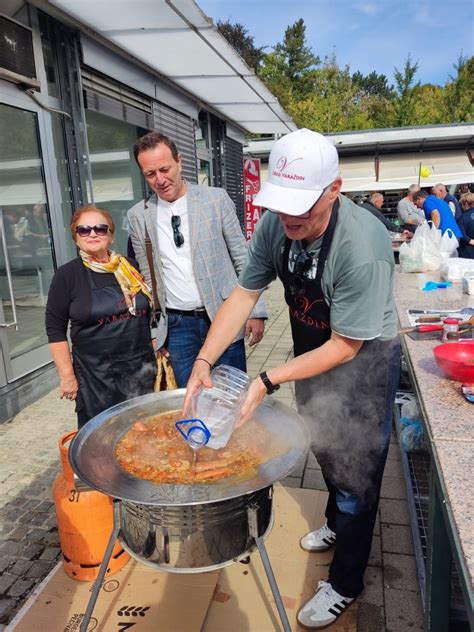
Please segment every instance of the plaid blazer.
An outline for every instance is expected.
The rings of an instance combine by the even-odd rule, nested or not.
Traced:
[[[244,266],[247,246],[236,215],[235,206],[224,189],[188,184],[187,193],[189,229],[191,251],[196,281],[203,300],[203,305],[212,321],[221,305],[236,286],[238,275]],[[158,295],[162,312],[157,334],[157,347],[163,346],[167,335],[166,302],[166,293],[161,262],[157,226],[157,198],[155,193],[145,204],[143,200],[131,208],[128,213],[129,232],[139,267],[147,282],[151,285],[151,281],[145,247],[145,227],[147,228],[152,244]],[[267,314],[264,301],[261,297],[250,317],[266,318]],[[242,330],[236,339],[241,339],[244,335]]]

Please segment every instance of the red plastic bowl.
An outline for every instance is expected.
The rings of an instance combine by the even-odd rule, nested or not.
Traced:
[[[474,383],[474,340],[463,341],[448,343],[436,346],[433,350],[437,364],[447,377],[460,382],[469,383]]]

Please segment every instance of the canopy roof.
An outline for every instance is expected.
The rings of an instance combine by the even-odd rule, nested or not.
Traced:
[[[193,96],[248,132],[257,133],[285,133],[297,129],[291,118],[280,105],[278,101],[226,40],[193,0],[45,0],[36,2],[37,6],[48,5],[57,9],[80,29],[114,46],[180,87]]]

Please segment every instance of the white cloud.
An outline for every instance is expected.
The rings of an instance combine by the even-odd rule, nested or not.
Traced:
[[[361,3],[354,6],[355,9],[365,14],[370,16],[375,15],[380,12],[381,8],[379,4],[367,2],[365,3]]]

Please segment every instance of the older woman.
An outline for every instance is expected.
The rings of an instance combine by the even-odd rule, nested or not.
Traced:
[[[464,193],[460,199],[462,213],[458,221],[458,224],[462,234],[459,240],[460,244],[458,251],[459,256],[465,258],[474,258],[474,193]]]
[[[150,290],[139,273],[128,259],[110,250],[114,233],[114,224],[109,211],[86,205],[73,214],[70,224],[71,234],[79,250],[79,257],[58,268],[51,283],[46,310],[46,327],[51,354],[60,377],[60,397],[75,400],[79,428],[99,412],[126,399],[153,391],[156,368],[155,356],[151,342],[150,327],[151,297]],[[72,346],[72,362],[67,336],[68,324]]]

